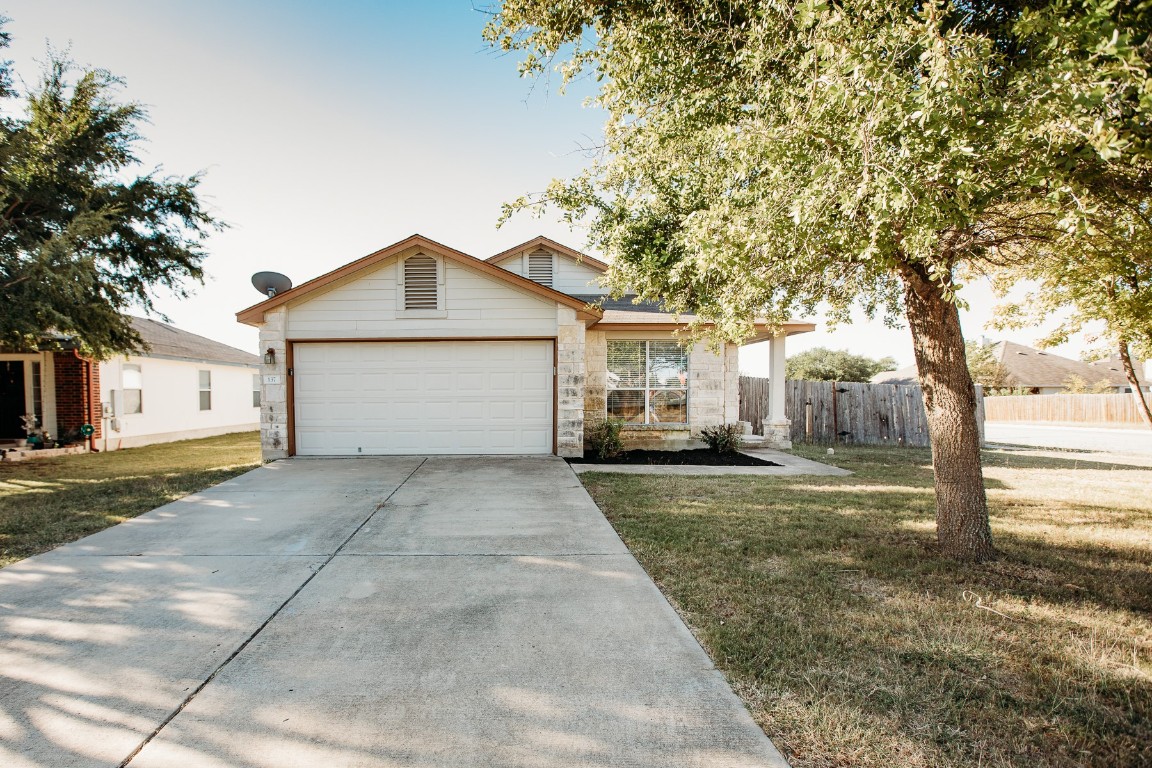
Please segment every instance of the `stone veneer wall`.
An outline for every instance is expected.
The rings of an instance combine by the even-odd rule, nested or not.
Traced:
[[[582,320],[578,319],[573,308],[557,305],[556,395],[557,399],[556,429],[557,454],[562,457],[582,457],[584,451],[586,365],[586,328]]]
[[[282,306],[264,313],[264,321],[259,330],[260,345],[258,353],[262,359],[269,347],[275,351],[276,362],[272,365],[261,363],[261,376],[262,388],[260,416],[260,433],[262,457],[266,461],[288,457],[287,365],[286,324],[286,309]],[[281,384],[268,384],[264,377],[278,374]]]

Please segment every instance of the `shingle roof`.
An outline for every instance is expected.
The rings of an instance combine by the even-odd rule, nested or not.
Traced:
[[[1070,377],[1077,376],[1090,386],[1104,379],[1112,386],[1121,388],[1130,386],[1120,363],[1116,360],[1108,360],[1095,363],[1086,363],[1028,347],[1019,343],[1005,341],[993,345],[993,355],[1006,369],[1009,386],[1025,387],[1065,387]],[[891,384],[918,383],[917,367],[913,365],[898,370],[877,374],[871,381]],[[1137,365],[1137,378],[1143,383],[1142,373]]]
[[[659,302],[648,301],[635,303],[636,296],[631,294],[623,296],[617,299],[601,294],[569,294],[573,297],[594,305],[599,305],[606,313],[610,311],[621,312],[653,313],[671,315]]]
[[[151,319],[132,316],[130,320],[133,327],[147,345],[147,349],[137,354],[147,357],[174,358],[210,362],[246,365],[258,365],[261,359],[256,355],[189,332],[184,331],[167,324]]]
[[[1001,342],[995,346],[995,355],[1006,368],[1010,382],[1017,386],[1040,387],[1060,387],[1066,385],[1070,377],[1077,376],[1090,385],[1103,380],[1116,387],[1127,387],[1129,383],[1119,362],[1086,363],[1045,352],[1012,342]]]

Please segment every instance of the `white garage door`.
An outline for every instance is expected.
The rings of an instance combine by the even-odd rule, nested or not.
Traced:
[[[551,341],[446,341],[418,342],[297,343],[294,347],[294,387],[296,451],[297,455],[475,454],[549,454],[553,445],[553,347]]]

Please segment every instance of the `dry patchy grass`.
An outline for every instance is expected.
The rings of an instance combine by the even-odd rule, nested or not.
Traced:
[[[585,474],[584,482],[636,556],[668,595],[768,733],[797,768],[848,766],[1152,766],[1152,469],[995,452],[984,454],[993,528],[1001,556],[996,562],[971,567],[938,558],[934,540],[934,503],[929,455],[923,450],[848,448],[831,460],[857,473],[850,477],[679,477]],[[801,449],[809,457],[824,460],[823,449]]]
[[[106,453],[77,455],[0,464],[0,566],[43,552],[129,519],[149,510],[252,469],[260,464],[259,436],[254,432],[162,444]]]

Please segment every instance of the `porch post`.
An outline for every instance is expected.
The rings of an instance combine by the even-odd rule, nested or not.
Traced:
[[[769,380],[769,419],[765,422],[763,431],[766,441],[772,448],[791,449],[790,432],[790,423],[785,410],[786,393],[785,380],[785,333],[781,331],[770,339]]]

